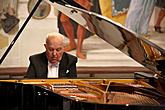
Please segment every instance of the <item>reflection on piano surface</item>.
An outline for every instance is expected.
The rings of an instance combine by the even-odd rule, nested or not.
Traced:
[[[53,6],[54,6],[60,11],[64,13],[77,22],[86,28],[90,31],[106,41],[124,53],[132,58],[136,61],[148,68],[152,70],[155,73],[150,75],[146,74],[135,73],[135,79],[118,79],[120,78],[112,79],[32,79],[4,80],[0,80],[0,95],[1,101],[0,106],[2,110],[115,110],[113,109],[122,110],[165,110],[165,104],[165,66],[165,50],[156,45],[133,32],[118,24],[100,15],[90,12],[84,10],[79,8],[73,7],[74,5],[79,7],[80,6],[71,0],[59,0],[54,2],[54,0],[44,0]],[[21,33],[20,30],[16,37]],[[38,6],[41,0],[38,1]]]
[[[81,101],[94,103],[107,104],[151,104],[158,105],[162,103],[161,101],[159,102],[155,100],[151,97],[154,97],[158,95],[159,93],[152,91],[153,88],[146,84],[142,84],[139,82],[128,80],[123,81],[121,80],[117,81],[109,80],[104,79],[106,80],[65,80],[65,82],[59,81],[61,82],[53,82],[53,84],[47,84],[37,85],[42,87],[44,87],[43,86],[51,91],[72,99],[76,101]],[[152,93],[144,96],[146,88],[146,92],[150,92]],[[165,98],[164,96],[161,97],[161,94],[159,98]],[[144,90],[144,93],[140,93],[140,92]],[[148,97],[149,95],[150,97],[150,98]]]
[[[92,12],[87,11],[79,8],[76,8],[72,6],[67,4],[63,5],[61,5],[57,3],[51,3],[51,5],[55,6],[60,11],[68,16],[83,26],[91,32],[97,35],[104,40],[113,46],[139,63],[148,68],[159,74],[159,73],[163,74],[163,73],[162,69],[156,67],[159,66],[160,68],[160,65],[157,61],[161,59],[162,62],[164,62],[165,58],[165,50],[151,42],[144,38],[143,37],[142,35],[138,35],[135,33],[127,29],[120,24],[114,22],[107,18]],[[161,64],[161,67],[165,67],[165,63],[163,64]],[[66,2],[69,0],[65,0]]]

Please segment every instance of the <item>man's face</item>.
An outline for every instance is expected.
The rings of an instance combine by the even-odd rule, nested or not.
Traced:
[[[46,52],[47,57],[49,62],[53,64],[57,64],[61,59],[64,51],[64,47],[62,43],[59,41],[59,42],[54,40],[50,40],[52,41],[49,41],[49,43],[45,44]]]

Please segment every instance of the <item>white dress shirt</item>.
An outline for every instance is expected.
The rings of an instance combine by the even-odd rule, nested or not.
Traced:
[[[57,64],[51,64],[49,61],[48,64],[48,76],[46,77],[51,78],[58,78],[59,77],[58,73],[59,63]]]

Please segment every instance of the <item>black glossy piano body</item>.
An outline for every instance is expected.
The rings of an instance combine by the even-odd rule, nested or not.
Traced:
[[[0,96],[2,101],[1,104],[1,109],[6,110],[92,110],[115,110],[113,109],[122,110],[164,110],[165,106],[165,95],[161,93],[151,86],[145,82],[133,79],[37,79],[31,80],[4,80],[0,82]]]
[[[135,73],[135,79],[33,79],[25,80],[27,79],[9,80],[0,80],[0,95],[1,101],[0,106],[2,110],[115,110],[113,109],[120,110],[165,110],[165,78],[164,74],[165,74],[164,68],[165,68],[164,62],[165,56],[165,50],[149,41],[141,36],[127,29],[119,24],[114,22],[107,18],[92,12],[81,9],[82,7],[77,4],[71,0],[49,0],[44,0],[53,6],[57,7],[58,10],[64,13],[90,31],[109,43],[116,48],[146,67],[152,70],[153,74],[150,75]],[[15,42],[18,37],[23,29],[22,27],[16,36]],[[38,0],[37,6],[43,0]],[[11,49],[13,42],[12,43],[7,51]],[[28,21],[25,21],[25,26]]]

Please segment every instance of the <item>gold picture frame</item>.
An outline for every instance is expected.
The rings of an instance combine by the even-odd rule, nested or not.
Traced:
[[[44,19],[45,18],[49,15],[51,8],[50,3],[49,5],[46,1],[42,1],[35,12],[32,17],[35,19]],[[28,12],[30,13],[37,2],[39,0],[29,0],[28,3]]]

